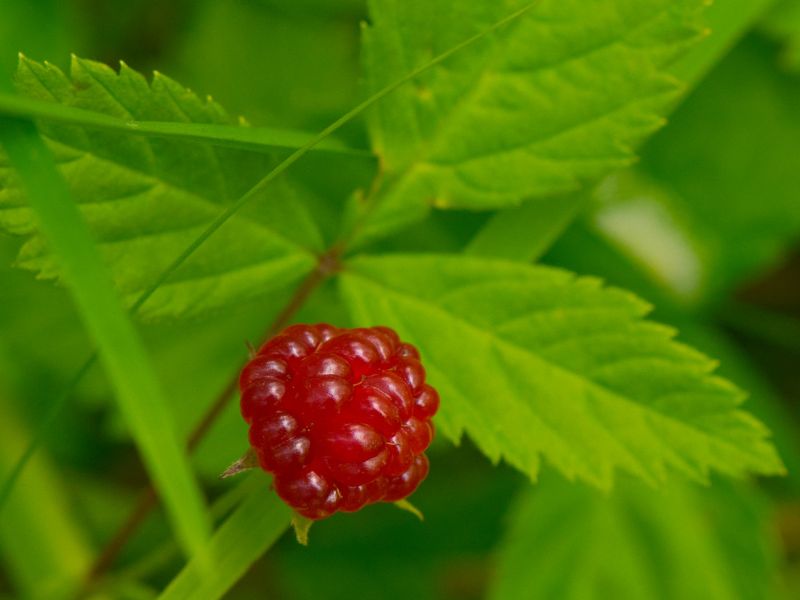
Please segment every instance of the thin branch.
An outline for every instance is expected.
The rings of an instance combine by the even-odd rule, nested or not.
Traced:
[[[128,517],[104,547],[87,573],[83,590],[88,591],[94,582],[110,569],[129,540],[134,535],[153,509],[158,506],[159,500],[154,488],[151,483],[142,493]],[[286,326],[318,286],[338,270],[340,249],[336,246],[320,258],[317,267],[298,288],[290,300],[277,316],[266,332],[264,341],[272,337]],[[235,393],[238,386],[238,372],[229,381],[191,432],[187,440],[187,448],[190,453],[194,451],[224,410]]]

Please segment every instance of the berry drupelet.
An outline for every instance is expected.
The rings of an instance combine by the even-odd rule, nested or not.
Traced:
[[[339,511],[351,512],[378,501],[394,502],[404,499],[414,491],[429,472],[428,460],[424,453],[434,434],[431,418],[439,407],[439,394],[425,382],[425,372],[416,347],[402,342],[394,331],[385,327],[339,329],[327,324],[290,326],[263,346],[242,371],[240,381],[242,415],[250,427],[248,438],[262,468],[273,474],[276,492],[299,514],[316,521]]]

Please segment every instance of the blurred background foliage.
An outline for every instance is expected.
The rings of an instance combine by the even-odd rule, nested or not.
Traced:
[[[659,493],[622,480],[612,496],[565,482],[549,471],[534,489],[505,465],[493,466],[467,444],[456,449],[442,442],[433,449],[435,469],[414,500],[428,518],[421,524],[388,506],[375,506],[356,515],[336,516],[315,527],[312,546],[303,549],[287,534],[230,593],[231,598],[341,599],[350,598],[800,598],[800,443],[797,414],[800,407],[800,97],[800,2],[784,2],[766,15],[686,98],[665,129],[648,142],[636,167],[603,181],[589,206],[542,259],[635,291],[656,305],[656,318],[680,327],[682,338],[720,359],[722,373],[752,393],[749,408],[769,425],[791,474],[786,479],[696,487],[675,483]],[[67,68],[70,52],[114,65],[121,59],[142,73],[158,69],[253,123],[315,131],[353,105],[359,96],[359,24],[366,14],[361,0],[138,0],[2,0],[0,15],[0,66],[11,73],[19,52]],[[84,380],[21,480],[0,523],[0,592],[5,597],[51,597],[62,581],[81,576],[131,508],[147,480],[98,368]],[[41,419],[47,400],[60,392],[92,348],[65,291],[12,268],[20,241],[0,234],[0,472],[6,472]],[[185,434],[247,355],[244,341],[258,339],[291,291],[286,289],[268,305],[256,301],[233,312],[185,322],[141,326],[170,398],[198,398],[197,404],[176,401],[171,407]],[[102,595],[147,599],[169,581],[181,563],[161,514],[155,512],[126,547]],[[379,243],[381,249],[461,250],[487,218],[485,214],[437,213],[415,229]],[[230,406],[193,458],[213,498],[227,490],[215,477],[243,447],[244,425]],[[346,323],[347,316],[332,314],[331,289],[321,289],[298,318]],[[354,145],[366,146],[364,131],[357,125],[342,133]]]

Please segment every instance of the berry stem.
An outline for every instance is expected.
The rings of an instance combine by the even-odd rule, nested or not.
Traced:
[[[86,575],[82,596],[91,589],[92,584],[100,578],[113,564],[124,547],[159,502],[155,489],[150,483],[142,493],[128,517],[104,547],[94,562]],[[264,336],[264,342],[287,326],[292,318],[321,283],[338,271],[341,247],[335,246],[319,257],[316,268],[297,289],[292,297],[276,317]],[[193,452],[222,413],[238,388],[238,370],[205,413],[187,439],[187,451]]]

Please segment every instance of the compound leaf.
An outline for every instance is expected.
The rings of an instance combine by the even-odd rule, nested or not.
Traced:
[[[605,489],[611,486],[615,469],[621,469],[653,483],[664,479],[669,470],[703,481],[711,468],[730,474],[753,472],[775,474],[784,470],[762,424],[739,408],[744,396],[734,385],[712,374],[715,363],[700,353],[673,340],[673,329],[641,319],[650,307],[628,292],[603,287],[598,279],[580,278],[561,270],[502,261],[439,255],[393,256],[353,258],[341,278],[342,291],[359,325],[385,324],[397,328],[402,335],[420,347],[430,377],[443,399],[437,423],[446,435],[457,441],[465,430],[492,460],[504,459],[532,477],[537,475],[542,455],[570,478],[580,478]]]

